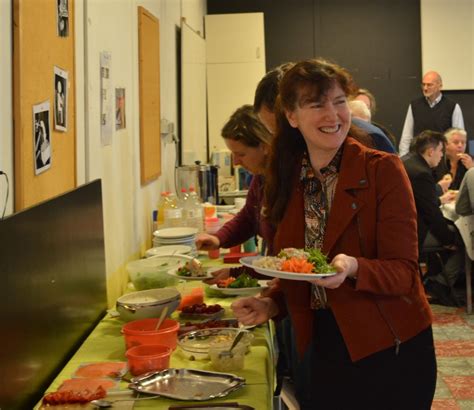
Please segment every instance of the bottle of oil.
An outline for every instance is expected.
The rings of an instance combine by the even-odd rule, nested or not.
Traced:
[[[175,193],[170,192],[168,195],[169,202],[167,202],[167,206],[165,207],[164,214],[164,221],[165,227],[177,227],[186,226],[185,220],[183,218],[183,210],[177,197]]]

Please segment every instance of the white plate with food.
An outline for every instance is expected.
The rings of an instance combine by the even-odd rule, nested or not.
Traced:
[[[189,268],[188,264],[186,264],[178,268],[174,268],[168,271],[168,275],[184,280],[188,281],[199,280],[203,280],[213,278],[212,274],[207,271],[203,268],[194,270]]]
[[[333,276],[338,273],[335,271],[328,271],[319,273],[307,272],[294,272],[282,270],[281,258],[275,257],[253,256],[245,257],[240,259],[240,263],[245,266],[253,269],[259,273],[268,276],[282,279],[302,281],[311,281],[311,280]]]
[[[267,279],[258,281],[260,286],[255,287],[237,288],[224,287],[224,288],[219,287],[215,284],[209,287],[213,289],[221,292],[226,295],[243,296],[249,296],[254,295],[259,293],[263,290],[268,288]]]

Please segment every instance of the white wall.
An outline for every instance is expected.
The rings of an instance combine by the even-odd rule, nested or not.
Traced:
[[[421,0],[421,29],[422,51],[422,73],[433,70],[441,74],[443,81],[443,88],[447,90],[461,90],[474,89],[474,0]]]
[[[143,6],[160,20],[160,53],[161,117],[176,124],[178,116],[176,31],[180,24],[183,9],[181,1],[175,0],[87,0],[84,6],[83,46],[78,42],[78,54],[84,53],[84,81],[86,85],[83,98],[85,107],[84,130],[85,139],[84,150],[84,172],[86,181],[102,177],[109,301],[111,305],[122,292],[127,282],[127,275],[124,268],[126,261],[142,255],[151,242],[151,216],[162,190],[174,190],[175,144],[162,142],[162,177],[142,187],[140,180],[139,114],[138,73],[138,27],[137,6]],[[102,147],[100,135],[100,79],[99,72],[101,51],[108,51],[111,55],[111,81],[114,87],[126,88],[126,129],[114,132],[111,145]],[[187,0],[185,10],[195,22],[202,21],[205,8],[205,0]]]
[[[12,99],[12,73],[11,69],[12,63],[12,24],[11,5],[9,0],[0,0],[0,88],[1,92],[0,103],[0,170],[4,172],[8,175],[10,190],[5,215],[11,214],[13,207],[13,188],[14,184],[13,165],[13,151],[12,146],[13,142]],[[2,216],[7,193],[7,185],[5,175],[0,176],[0,219]]]

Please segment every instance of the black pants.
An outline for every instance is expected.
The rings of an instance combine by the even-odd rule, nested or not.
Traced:
[[[315,328],[313,332],[313,342],[303,360],[299,362],[300,376],[305,374],[310,376],[305,379],[300,377],[297,395],[302,410],[412,410],[430,410],[436,386],[436,360],[431,326],[401,345],[397,356],[394,347],[379,352],[353,363],[350,357],[332,312],[328,310],[317,310],[315,314]]]

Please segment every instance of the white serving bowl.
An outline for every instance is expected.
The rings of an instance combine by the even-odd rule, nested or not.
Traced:
[[[161,313],[166,305],[168,308],[167,316],[174,312],[178,306],[181,300],[180,292],[175,288],[164,288],[160,289],[153,289],[129,293],[124,295],[117,299],[116,304],[116,309],[124,321],[127,321],[150,318],[159,318]]]

